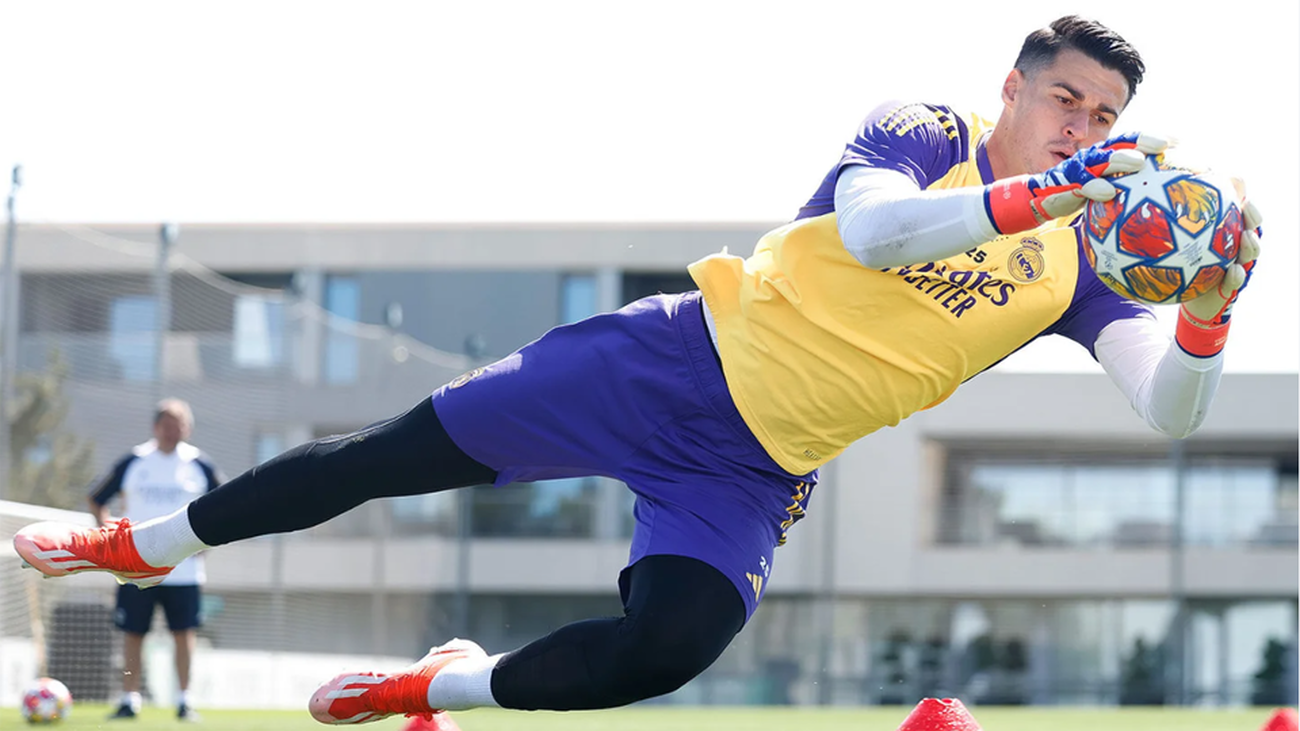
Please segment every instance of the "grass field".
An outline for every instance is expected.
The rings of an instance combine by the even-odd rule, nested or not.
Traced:
[[[894,731],[911,710],[903,707],[855,709],[744,708],[635,708],[601,712],[525,714],[481,709],[455,715],[456,723],[465,731],[841,731]],[[976,708],[971,711],[985,731],[1259,731],[1273,709],[1195,710],[1131,710],[1038,708],[1032,709]],[[207,731],[305,731],[325,729],[303,711],[205,711],[200,729]],[[68,721],[56,727],[63,730],[118,729],[125,731],[158,731],[184,728],[168,709],[148,708],[139,720],[107,722],[108,706],[78,706]],[[28,729],[15,708],[0,709],[0,731]],[[405,718],[364,725],[368,731],[394,731],[405,726]]]

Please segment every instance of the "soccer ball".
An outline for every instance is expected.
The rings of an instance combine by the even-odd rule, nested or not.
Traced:
[[[1210,172],[1201,172],[1169,163],[1161,156],[1148,156],[1142,170],[1108,179],[1119,192],[1110,202],[1090,201],[1084,210],[1084,250],[1088,261],[1102,282],[1125,298],[1153,304],[1183,303],[1215,289],[1237,255],[1244,226],[1242,196],[1232,179]]]
[[[57,722],[67,717],[72,707],[72,697],[66,686],[60,681],[50,678],[40,678],[27,688],[22,696],[21,709],[23,717],[29,724],[44,724]]]

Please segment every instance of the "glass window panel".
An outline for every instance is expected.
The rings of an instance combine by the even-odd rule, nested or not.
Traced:
[[[157,308],[155,298],[148,296],[125,296],[117,298],[112,302],[110,316],[110,354],[117,363],[123,380],[132,381],[152,381],[155,377],[157,339],[155,333],[157,325]]]
[[[941,544],[1104,547],[1157,547],[1170,545],[1175,524],[1177,477],[1167,458],[1095,457],[1086,463],[1069,454],[1052,463],[1050,457],[968,457],[960,452],[952,456],[935,540]],[[1240,545],[1293,546],[1297,543],[1297,489],[1292,459],[1285,455],[1274,457],[1201,457],[1192,462],[1185,475],[1184,537],[1189,544],[1211,546]]]
[[[1072,530],[1067,505],[1066,475],[1062,467],[1048,465],[1008,464],[979,464],[972,467],[969,478],[970,492],[967,502],[973,510],[963,512],[981,517],[980,524],[962,532],[963,536],[973,537],[977,543],[995,543],[1012,542],[1024,545],[1050,545],[1062,543]]]
[[[1114,602],[1094,601],[1068,601],[1051,605],[1047,616],[1049,644],[1044,653],[1045,674],[1047,678],[1045,697],[1055,704],[1093,704],[1114,702],[1114,690],[1119,659],[1119,616]]]
[[[1118,545],[1122,546],[1167,545],[1170,537],[1174,507],[1174,484],[1173,475],[1167,464],[1080,466],[1071,468],[1074,489],[1070,498],[1070,506],[1076,517],[1074,542],[1081,545]]]
[[[1221,670],[1224,659],[1222,651],[1222,615],[1220,611],[1195,610],[1191,612],[1186,642],[1188,703],[1223,703],[1225,696],[1221,693],[1224,689]]]
[[[274,432],[262,432],[257,435],[255,446],[255,463],[259,465],[277,456],[285,451],[284,438],[281,434]]]
[[[698,288],[690,275],[682,269],[663,272],[631,272],[623,274],[621,289],[623,303],[626,304],[645,297],[662,293],[667,294],[687,292]]]
[[[349,329],[342,327],[332,321],[327,324],[324,363],[324,377],[326,382],[332,384],[352,384],[358,379],[360,347],[356,337]],[[355,277],[330,275],[327,280],[324,299],[325,309],[333,315],[345,321],[354,322],[359,320],[360,308],[360,286]]]
[[[573,323],[596,314],[597,310],[597,291],[596,278],[592,275],[571,274],[563,277],[560,302],[561,311],[560,316],[561,324]]]
[[[1174,603],[1167,601],[1125,601],[1121,606],[1119,647],[1120,659],[1118,696],[1121,705],[1142,705],[1163,704],[1166,697],[1165,678],[1165,663],[1168,636],[1172,628],[1175,612]]]
[[[601,483],[597,478],[583,477],[475,489],[473,497],[473,532],[476,537],[590,537],[594,532]]]
[[[1227,608],[1224,618],[1227,650],[1226,665],[1231,703],[1271,706],[1294,704],[1296,699],[1295,654],[1295,602],[1269,601],[1235,603]]]
[[[1278,491],[1278,476],[1273,464],[1266,462],[1223,461],[1209,464],[1193,464],[1186,473],[1185,531],[1187,543],[1202,545],[1222,545],[1257,541],[1275,516]]]
[[[259,295],[239,295],[234,304],[234,326],[233,361],[238,366],[246,368],[265,368],[282,363],[284,347],[284,309],[280,299]]]
[[[392,524],[395,532],[400,535],[422,534],[455,535],[457,524],[457,491],[450,491],[399,497],[386,501],[390,504]]]

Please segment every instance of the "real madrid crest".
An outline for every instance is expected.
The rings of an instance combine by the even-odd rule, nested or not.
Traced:
[[[1013,279],[1022,283],[1034,282],[1043,275],[1045,268],[1044,245],[1033,237],[1025,237],[1020,240],[1020,245],[1010,253],[1007,265],[1008,270]]]

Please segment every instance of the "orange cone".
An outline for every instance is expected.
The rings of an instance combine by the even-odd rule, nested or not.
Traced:
[[[1275,711],[1261,729],[1261,731],[1300,731],[1300,720],[1295,709],[1287,708],[1280,708]]]
[[[440,712],[432,715],[432,721],[419,716],[412,717],[407,724],[403,727],[402,731],[461,731],[460,727],[456,724],[446,712]]]
[[[952,698],[946,699],[927,698],[920,702],[898,728],[897,731],[981,731],[981,728],[959,699]]]
[[[966,707],[956,698],[927,698],[918,704],[904,720],[897,731],[982,731]]]

